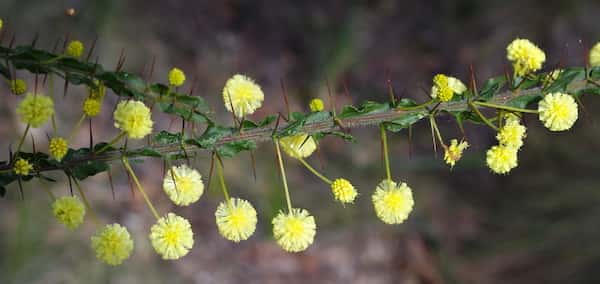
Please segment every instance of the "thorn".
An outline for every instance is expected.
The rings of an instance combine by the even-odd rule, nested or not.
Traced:
[[[408,130],[408,159],[411,160],[412,158],[412,138],[413,136],[412,125],[409,125]]]
[[[108,171],[107,169],[107,174],[109,179],[109,183],[111,188],[111,192],[113,201],[116,199],[115,196],[115,191],[113,181],[111,170],[111,167],[109,167]]]
[[[290,117],[290,109],[287,94],[287,92],[283,78],[280,78],[280,85],[282,90],[282,94],[284,101],[285,104],[287,117]]]
[[[89,144],[90,142],[89,148],[91,149],[95,148],[92,146],[94,145],[92,125],[92,120],[91,116],[88,120],[89,130]],[[96,155],[95,154],[94,150],[93,152],[92,150],[92,156]]]
[[[156,60],[156,56],[154,54],[152,60],[152,61],[149,74],[148,80],[151,80],[152,79],[155,67]]]
[[[36,33],[32,41],[31,46],[33,48],[34,48],[39,38],[39,31],[37,32]]]
[[[65,36],[65,39],[63,43],[63,49],[62,53],[65,53],[67,46],[68,43],[70,38],[70,32],[67,32]]]
[[[212,179],[214,168],[214,163],[215,153],[214,150],[211,156],[210,166],[208,179],[207,184],[207,189],[210,189],[210,187]]]
[[[434,154],[434,157],[437,158],[437,142],[436,142],[434,130],[433,125],[430,120],[430,125],[432,138]]]
[[[128,171],[126,171],[128,179],[129,189],[130,187],[130,192],[132,197],[135,197],[134,186],[133,188],[132,178]]]
[[[67,175],[69,186],[71,196],[74,196],[73,192],[73,188],[72,183],[71,176],[66,170],[65,173]]]
[[[63,92],[63,97],[66,97],[68,90],[69,84],[68,80],[66,80],[64,81]]]
[[[16,37],[16,34],[13,34],[9,43],[9,48],[12,48],[14,45]]]
[[[252,169],[253,169],[253,174],[254,180],[256,183],[257,178],[256,169],[256,164],[255,157],[252,151],[250,153]]]
[[[279,126],[280,120],[282,116],[283,115],[279,112],[278,111],[278,116],[276,121],[275,126],[271,134],[272,138],[276,134]]]
[[[350,104],[352,104],[352,97],[347,86],[347,82],[345,79],[341,82],[343,83],[344,93],[348,98],[350,100]]]
[[[334,117],[336,116],[336,105],[335,96],[332,94],[330,86],[329,80],[327,77],[326,81],[326,85],[328,90],[328,94],[330,101],[330,103]]]
[[[38,84],[39,75],[37,74],[35,75],[34,86],[34,94],[38,95],[36,94],[38,94],[38,90],[39,82]]]
[[[319,163],[321,171],[322,170],[326,169],[325,168],[325,167],[321,151],[319,150],[322,148],[318,147],[317,148],[317,156]]]
[[[236,116],[234,107],[232,102],[231,95],[228,89],[227,94],[228,92],[228,97],[231,110],[231,111],[233,118],[234,122],[234,126],[236,126],[238,121]]]
[[[86,58],[86,62],[89,61],[95,49],[97,43],[98,37],[97,35],[96,35],[92,43],[89,51]]]
[[[56,51],[60,42],[60,38],[56,38],[58,39],[56,40],[54,46],[52,50],[52,53],[56,53]]]
[[[189,93],[187,94],[190,96],[192,96],[194,92],[196,84],[197,84],[197,77],[198,76],[194,75],[190,89]]]
[[[395,97],[393,88],[391,80],[391,74],[389,69],[386,69],[386,82],[388,89],[388,94],[393,105],[395,105]]]
[[[33,134],[34,133],[30,133],[31,138],[32,142],[32,150],[34,154],[36,153],[36,149],[35,140]]]
[[[122,48],[120,54],[119,58],[117,63],[116,72],[120,72],[125,62],[126,58],[125,52],[125,48]]]
[[[470,77],[471,85],[473,92],[475,96],[478,96],[478,90],[477,86],[475,73],[474,71],[473,64],[470,64],[469,67],[470,73]]]

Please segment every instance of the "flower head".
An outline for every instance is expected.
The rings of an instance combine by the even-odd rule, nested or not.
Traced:
[[[448,78],[448,85],[455,95],[456,94],[461,94],[467,90],[467,88],[465,84],[463,82],[456,78],[455,77],[447,76]]]
[[[545,127],[552,131],[562,131],[570,129],[574,124],[578,117],[578,106],[572,96],[562,93],[549,93],[538,104],[539,119],[544,123]]]
[[[97,231],[94,236],[91,237],[91,241],[92,247],[96,254],[97,258],[110,265],[118,265],[120,264],[129,257],[133,249],[134,245],[133,241],[127,229],[119,224],[116,223],[110,224]]]
[[[64,138],[60,137],[54,137],[50,140],[49,145],[49,152],[52,157],[57,161],[61,161],[63,157],[67,154],[68,150],[68,143]]]
[[[309,104],[310,110],[313,112],[318,112],[323,110],[324,108],[324,101],[318,98],[315,98],[311,100]]]
[[[151,113],[149,108],[145,106],[143,102],[137,101],[122,101],[118,104],[114,114],[114,126],[126,132],[130,138],[136,139],[140,139],[151,133],[152,131],[153,122],[151,118]]]
[[[20,95],[24,94],[27,90],[27,86],[25,81],[21,79],[10,80],[10,89],[12,93],[16,95]]]
[[[100,113],[102,105],[102,101],[88,97],[84,102],[83,107],[83,111],[86,116],[90,117],[94,117],[98,115]]]
[[[592,67],[595,67],[600,66],[600,42],[597,42],[592,48],[589,53],[589,62]]]
[[[15,162],[14,166],[13,171],[14,169],[15,174],[23,176],[29,175],[29,172],[33,169],[33,165],[26,160],[21,158],[20,158]]]
[[[398,224],[403,223],[413,209],[414,202],[411,189],[406,183],[402,183],[399,185],[391,180],[386,179],[379,183],[372,197],[372,202],[373,202],[376,214],[384,223],[391,224]]]
[[[293,208],[292,211],[287,213],[281,212],[272,220],[273,228],[273,234],[277,242],[285,251],[292,252],[298,252],[306,250],[313,242],[316,234],[316,226],[314,217],[310,215],[306,209]]]
[[[204,185],[200,175],[197,170],[190,168],[186,164],[179,166],[173,166],[165,175],[163,182],[163,189],[168,196],[176,205],[185,206],[197,201],[200,198],[204,191]]]
[[[2,30],[3,26],[3,21],[4,20],[0,19],[0,30]]]
[[[347,180],[343,178],[338,178],[333,181],[331,185],[331,189],[335,199],[343,203],[352,203],[357,195],[357,191],[351,183]]]
[[[518,115],[514,113],[505,113],[503,117],[505,124],[518,123],[520,123],[521,119],[522,118]]]
[[[451,166],[451,169],[462,157],[463,151],[469,147],[470,146],[467,141],[462,141],[458,143],[457,139],[452,139],[450,142],[450,146],[445,148],[444,158],[445,162]]]
[[[84,51],[84,46],[82,42],[77,40],[72,40],[74,41],[70,41],[66,49],[66,54],[69,56],[77,58],[81,57]]]
[[[89,97],[89,98],[97,100],[100,102],[102,102],[106,93],[106,86],[101,82],[97,80],[93,80],[96,86],[94,87],[88,87]]]
[[[546,60],[545,53],[538,47],[530,41],[526,39],[521,39],[517,38],[507,46],[507,59],[512,62],[515,73],[515,75],[519,76],[523,76],[529,73],[534,72],[541,69],[543,64]]]
[[[193,246],[194,242],[192,229],[188,220],[169,212],[167,215],[159,219],[157,223],[151,227],[151,232],[149,237],[156,252],[161,255],[163,259],[178,259],[186,255]]]
[[[258,85],[251,79],[243,75],[237,74],[227,81],[223,90],[224,105],[229,112],[233,111],[237,117],[241,118],[246,115],[251,114],[262,105],[262,101],[264,100],[264,95],[259,85]]]
[[[315,140],[310,136],[306,134],[295,134],[297,135],[288,136],[284,137],[279,140],[280,144],[285,152],[290,156],[294,158],[305,158],[309,156],[316,150],[317,146]]]
[[[184,84],[186,77],[183,71],[177,68],[172,68],[174,69],[171,69],[168,75],[169,84],[172,86],[178,87]]]
[[[487,151],[486,157],[486,161],[489,168],[494,172],[498,174],[505,174],[507,173],[518,165],[518,159],[517,155],[518,149],[513,147],[498,145],[499,146],[494,146]]]
[[[257,221],[257,214],[253,206],[248,201],[237,198],[231,198],[228,204],[227,200],[220,203],[215,213],[216,222],[220,234],[227,239],[234,242],[239,242],[247,239],[255,232]]]
[[[523,140],[526,135],[526,127],[522,125],[518,122],[513,121],[509,121],[501,128],[496,137],[498,140],[500,145],[517,148],[518,150],[523,144]]]
[[[21,102],[17,108],[16,111],[20,118],[23,123],[27,123],[31,125],[31,127],[36,128],[42,126],[54,113],[54,105],[53,100],[49,97],[39,94],[35,94],[29,93]]]
[[[85,214],[86,213],[84,204],[76,197],[72,196],[66,196],[58,198],[54,201],[52,205],[53,213],[57,221],[65,226],[70,229],[75,229],[83,222]]]

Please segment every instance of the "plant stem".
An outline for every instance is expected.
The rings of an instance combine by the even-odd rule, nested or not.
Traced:
[[[274,141],[276,148],[276,152],[278,160],[279,168],[282,179],[285,192],[286,200],[288,208],[288,213],[292,213],[292,207],[290,195],[287,183],[286,175],[284,167],[281,153],[278,139],[274,139]]]
[[[296,158],[310,171],[322,180],[328,184],[331,184],[332,182],[332,181],[320,173],[304,160],[304,159],[300,157]]]
[[[95,152],[96,155],[102,153],[117,142],[127,134],[125,133],[127,132],[123,131],[120,133],[107,144],[103,147],[97,152]]]
[[[122,157],[122,161],[125,168],[131,176],[133,179],[138,189],[142,195],[147,205],[156,219],[159,221],[160,217],[157,211],[154,207],[142,186],[130,165],[126,157]]]
[[[99,225],[100,224],[99,220],[96,215],[91,206],[88,199],[87,198],[79,183],[77,180],[77,178],[73,177],[72,179],[74,182],[76,186],[76,188],[81,196],[84,204],[86,208],[90,213],[91,218],[95,225]]]
[[[25,139],[28,133],[31,126],[30,124],[27,124],[26,128],[24,132],[19,141],[15,154],[15,158],[16,158],[21,149]]]
[[[227,188],[224,177],[222,161],[218,156],[217,158],[216,164],[217,166],[217,174],[219,178],[221,188],[224,195],[224,197],[227,203],[229,208],[231,208],[231,201]]]
[[[502,110],[506,110],[515,112],[528,113],[537,114],[538,112],[537,110],[525,109],[513,107],[502,105],[495,104],[484,102],[474,101],[473,104],[486,107],[498,109]]]
[[[469,106],[482,121],[491,128],[495,130],[496,131],[498,131],[498,128],[485,117],[480,111],[477,107],[476,105],[475,105],[471,102],[468,103]]]
[[[380,129],[381,137],[383,148],[384,160],[387,180],[391,181],[391,173],[389,160],[388,149],[387,135],[384,127],[383,124],[380,124]]]
[[[73,137],[83,122],[85,120],[86,116],[84,113],[75,125],[69,135],[67,140],[70,141],[71,141]]]

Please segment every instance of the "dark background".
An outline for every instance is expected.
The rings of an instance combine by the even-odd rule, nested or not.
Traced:
[[[353,130],[359,142],[351,145],[336,138],[326,138],[319,147],[325,174],[331,177],[343,176],[354,182],[361,194],[355,205],[343,207],[331,201],[328,187],[291,159],[286,160],[294,205],[306,208],[316,217],[318,230],[315,242],[305,253],[287,254],[272,241],[270,219],[285,205],[270,143],[261,144],[257,156],[257,178],[255,182],[248,153],[225,161],[226,175],[233,195],[251,200],[259,214],[259,228],[251,239],[236,245],[217,235],[213,212],[222,198],[214,183],[198,203],[186,208],[174,208],[161,189],[161,162],[149,160],[135,168],[160,212],[173,211],[191,220],[197,242],[189,255],[178,261],[163,261],[152,249],[146,237],[153,220],[138,193],[132,197],[123,169],[115,165],[116,200],[112,199],[105,173],[82,182],[103,222],[120,222],[129,228],[136,246],[131,258],[119,267],[108,267],[96,260],[88,242],[96,227],[89,221],[73,233],[54,222],[43,185],[60,195],[70,192],[62,175],[58,184],[29,183],[25,188],[25,200],[21,202],[15,185],[0,203],[0,283],[332,283],[594,283],[600,280],[597,268],[600,263],[600,206],[600,171],[597,98],[584,97],[585,109],[572,131],[550,134],[534,116],[526,118],[528,136],[519,157],[519,166],[507,176],[492,175],[485,166],[485,150],[495,143],[494,133],[480,126],[467,125],[467,136],[472,146],[452,172],[432,150],[428,126],[421,121],[414,129],[410,158],[407,132],[390,135],[393,177],[407,182],[413,189],[416,207],[405,225],[388,226],[376,219],[369,197],[383,176],[376,128]],[[141,74],[156,56],[153,81],[166,82],[167,70],[176,65],[189,75],[184,91],[195,83],[195,93],[208,99],[221,123],[232,122],[222,105],[220,93],[227,78],[239,72],[255,78],[266,94],[264,105],[252,118],[257,119],[284,109],[279,82],[283,79],[289,92],[291,109],[306,112],[309,99],[319,96],[329,104],[326,85],[328,79],[339,105],[387,98],[386,81],[388,75],[398,95],[426,101],[431,77],[440,71],[467,81],[471,63],[480,83],[511,68],[505,59],[505,46],[516,37],[528,38],[546,51],[545,71],[558,66],[583,65],[585,50],[600,39],[598,20],[600,5],[597,1],[466,1],[137,1],[58,1],[2,0],[0,14],[9,33],[16,33],[16,43],[28,43],[39,33],[38,46],[49,49],[67,34],[89,45],[98,36],[95,54],[106,68],[115,68],[122,49],[126,55],[125,70]],[[2,83],[0,149],[6,149],[25,130],[13,111],[19,99],[8,95],[7,85]],[[79,108],[86,92],[72,87],[66,100],[57,103],[59,132],[66,136],[80,115]],[[103,115],[93,121],[96,139],[108,140],[116,134],[109,109],[117,100],[109,94]],[[440,122],[445,139],[461,138],[453,119],[444,117]],[[201,153],[193,164],[207,177],[209,158]],[[87,126],[72,143],[80,148],[87,145]],[[168,129],[170,119],[156,114],[156,129]],[[32,132],[44,148],[47,128]],[[66,8],[75,8],[76,16],[65,16]],[[18,73],[32,85],[34,79],[26,73]],[[309,162],[319,167],[316,155]],[[345,82],[351,96],[343,94]]]

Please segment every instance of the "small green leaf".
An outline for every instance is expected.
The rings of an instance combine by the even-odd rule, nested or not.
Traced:
[[[257,148],[255,141],[246,140],[242,140],[240,141],[235,141],[226,143],[218,147],[217,151],[220,156],[225,157],[233,157],[237,154],[242,151],[251,151]]]
[[[378,113],[386,111],[390,109],[389,103],[380,103],[371,101],[367,101],[358,108],[354,106],[349,105],[344,107],[342,111],[337,117],[340,118],[348,118],[367,114]]]
[[[559,73],[559,77],[551,83],[548,87],[544,89],[544,93],[561,92],[566,92],[567,88],[570,83],[577,79],[583,79],[585,76],[585,74],[581,68],[568,68]]]
[[[82,180],[90,176],[93,176],[97,174],[109,170],[109,164],[103,161],[95,161],[87,161],[79,163],[71,169],[73,176],[79,180]]]
[[[258,122],[254,122],[250,120],[244,120],[242,123],[242,129],[245,130],[250,130],[252,129],[264,127],[270,124],[274,121],[276,120],[277,116],[273,115],[270,115]]]
[[[384,127],[389,131],[394,132],[398,132],[408,127],[422,119],[422,118],[427,117],[428,113],[425,109],[421,111],[417,111],[408,113],[391,121],[384,123]]]
[[[159,133],[155,135],[154,140],[157,143],[163,145],[178,143],[180,143],[182,139],[182,134],[180,133],[171,133],[167,131],[163,130],[159,132]]]
[[[530,104],[538,102],[542,98],[541,94],[534,94],[530,95],[521,95],[515,98],[509,100],[506,104],[507,106],[519,108],[523,108],[523,109],[527,108]]]
[[[506,84],[506,80],[505,76],[498,76],[500,77],[495,77],[487,80],[484,85],[482,89],[479,92],[479,99],[482,99],[483,101],[487,101],[489,100],[496,95],[499,90]]]
[[[146,148],[140,149],[133,151],[128,151],[126,152],[126,156],[133,156],[133,157],[137,156],[152,157],[156,157],[161,158],[162,156],[163,155],[159,152],[151,148],[147,147]]]

